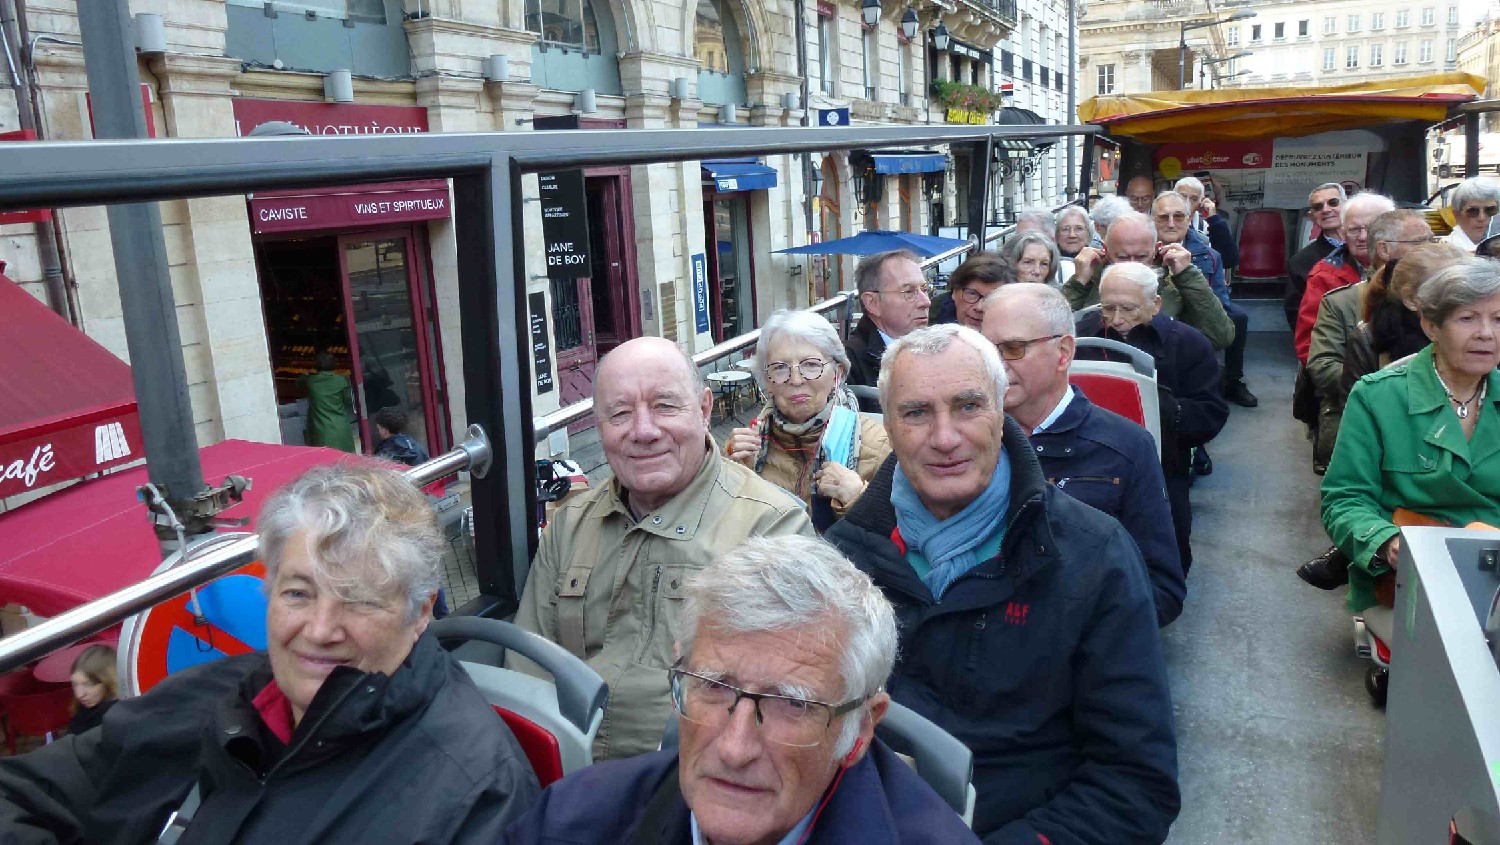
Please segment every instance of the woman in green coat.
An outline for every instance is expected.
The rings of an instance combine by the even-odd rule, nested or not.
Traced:
[[[310,446],[324,446],[352,453],[356,451],[349,415],[353,407],[352,388],[347,378],[335,371],[336,361],[331,353],[319,352],[315,360],[316,372],[303,374],[298,382],[308,393],[308,409],[305,430],[305,443]]]
[[[1401,536],[1392,516],[1397,507],[1458,527],[1475,521],[1500,526],[1500,373],[1500,262],[1468,257],[1440,271],[1419,288],[1416,295],[1423,329],[1433,343],[1409,360],[1363,377],[1351,392],[1328,470],[1322,485],[1322,519],[1331,538],[1351,560],[1348,610],[1356,613],[1376,603],[1375,578],[1396,568]]]

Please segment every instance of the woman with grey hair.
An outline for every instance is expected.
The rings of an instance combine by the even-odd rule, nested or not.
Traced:
[[[438,583],[442,544],[428,498],[392,469],[360,463],[314,468],[271,496],[258,519],[266,578],[265,651],[248,651],[256,619],[224,633],[218,647],[235,654],[178,671],[143,695],[114,704],[99,727],[49,745],[25,757],[0,760],[0,829],[29,840],[155,842],[166,825],[195,842],[495,842],[539,793],[536,778],[515,739],[460,666],[426,630]]]
[[[1473,254],[1478,243],[1485,238],[1488,226],[1500,210],[1500,184],[1488,177],[1473,177],[1460,182],[1452,192],[1450,205],[1453,210],[1456,224],[1451,232],[1443,240]]]
[[[1392,607],[1401,525],[1436,523],[1463,526],[1476,521],[1500,527],[1500,452],[1491,447],[1500,437],[1500,262],[1467,257],[1437,272],[1414,293],[1424,331],[1433,343],[1413,357],[1361,378],[1348,397],[1331,461],[1322,485],[1322,518],[1331,539],[1350,560],[1347,608],[1354,613],[1377,603]]]
[[[1088,210],[1078,205],[1067,205],[1058,214],[1054,240],[1059,254],[1057,279],[1069,279],[1074,271],[1074,257],[1083,249],[1091,244],[1094,233],[1093,224]]]
[[[1091,246],[1102,247],[1104,238],[1110,226],[1123,214],[1133,210],[1128,201],[1124,197],[1117,195],[1109,195],[1100,199],[1090,210],[1090,214],[1095,230],[1095,236],[1091,241]]]
[[[771,402],[749,426],[733,429],[724,448],[728,457],[752,468],[759,475],[793,493],[809,507],[815,528],[822,532],[856,500],[890,451],[888,436],[878,418],[858,412],[858,402],[845,385],[850,358],[829,320],[811,311],[778,310],[765,322],[757,344],[753,372],[761,391]]]
[[[1013,237],[1006,247],[1006,257],[1015,269],[1017,282],[1034,282],[1045,283],[1057,288],[1061,288],[1061,281],[1059,277],[1060,259],[1058,248],[1049,235],[1032,232],[1026,232]]]

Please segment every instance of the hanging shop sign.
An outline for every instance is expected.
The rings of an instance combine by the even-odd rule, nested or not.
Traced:
[[[817,110],[819,126],[836,127],[842,126],[846,127],[850,125],[850,110],[847,106],[838,108],[822,109]]]
[[[993,64],[993,54],[991,50],[987,50],[950,37],[947,52],[987,64]]]
[[[697,333],[706,333],[710,330],[706,255],[702,252],[691,256],[692,285],[695,316],[695,325]]]
[[[427,109],[423,107],[330,103],[318,101],[302,101],[235,98],[232,103],[236,135],[243,138],[261,124],[274,121],[285,121],[300,127],[312,135],[371,135],[427,133],[428,129]]]
[[[568,170],[538,174],[547,274],[550,280],[563,280],[588,277],[591,271],[586,197],[583,170]]]
[[[545,292],[537,291],[529,294],[528,299],[534,374],[537,395],[553,391],[552,360],[550,343],[548,337],[547,310]]]
[[[989,116],[986,112],[956,108],[948,108],[945,113],[945,121],[951,124],[964,124],[981,125],[989,123]]]

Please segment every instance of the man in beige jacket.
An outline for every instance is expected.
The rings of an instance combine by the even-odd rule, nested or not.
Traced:
[[[596,372],[594,406],[602,445],[614,476],[609,482],[565,502],[544,530],[516,619],[517,624],[559,644],[588,662],[610,686],[609,702],[594,747],[595,760],[625,757],[656,749],[671,713],[667,670],[672,666],[686,577],[750,536],[814,533],[799,500],[742,465],[726,459],[708,432],[713,397],[688,357],[668,339],[648,337],[625,342],[602,360]],[[545,670],[514,656],[511,666],[546,678]]]

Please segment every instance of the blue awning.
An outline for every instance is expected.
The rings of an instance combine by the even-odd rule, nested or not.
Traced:
[[[875,172],[881,174],[901,174],[941,172],[946,169],[945,156],[941,153],[872,153]]]
[[[754,159],[728,159],[726,160],[706,160],[701,162],[705,180],[712,182],[716,193],[726,193],[753,190],[765,190],[777,186],[777,170],[761,163]]]

